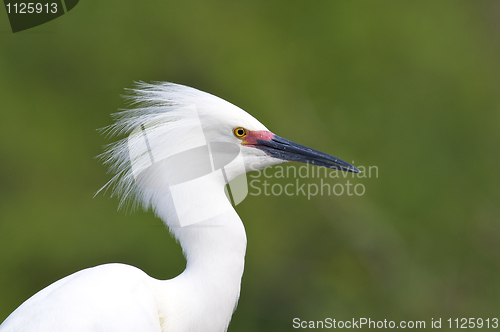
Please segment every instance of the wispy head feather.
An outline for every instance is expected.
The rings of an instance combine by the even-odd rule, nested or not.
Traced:
[[[150,205],[151,201],[157,190],[138,185],[131,160],[131,134],[141,135],[140,129],[144,129],[146,125],[149,131],[156,129],[155,134],[161,136],[159,141],[166,145],[173,142],[176,137],[189,135],[191,128],[198,119],[194,119],[192,112],[187,112],[185,108],[194,105],[199,111],[208,110],[219,107],[226,108],[237,108],[237,107],[217,97],[190,87],[172,83],[153,83],[137,82],[135,88],[127,89],[129,93],[124,96],[131,108],[122,110],[112,115],[115,123],[100,130],[110,137],[126,135],[128,136],[105,147],[105,152],[99,156],[105,165],[109,166],[109,173],[115,174],[113,178],[104,186],[98,192],[112,188],[112,196],[120,197],[120,207],[129,206],[133,209],[139,205],[147,209]],[[136,151],[138,155],[149,153],[145,151]],[[132,149],[140,149],[140,146],[136,146]]]

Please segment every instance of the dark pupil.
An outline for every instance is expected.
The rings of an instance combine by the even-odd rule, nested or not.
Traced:
[[[242,136],[244,133],[245,132],[241,129],[238,130],[238,135]]]

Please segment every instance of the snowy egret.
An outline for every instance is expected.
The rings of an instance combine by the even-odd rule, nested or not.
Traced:
[[[108,128],[112,134],[127,133],[128,137],[107,148],[103,160],[117,174],[107,186],[114,186],[114,193],[121,196],[121,204],[130,199],[154,211],[165,223],[181,245],[187,261],[185,271],[171,280],[159,280],[152,278],[140,269],[125,264],[107,264],[82,270],[57,281],[35,294],[14,311],[0,326],[0,332],[23,331],[35,332],[44,331],[59,332],[86,331],[124,332],[195,331],[226,331],[239,297],[246,247],[246,236],[243,224],[226,196],[226,185],[249,170],[258,170],[287,161],[296,161],[358,173],[355,167],[337,158],[278,137],[245,111],[217,97],[190,87],[169,83],[139,84],[131,93],[132,109],[117,113],[115,124]],[[244,185],[234,190],[245,190]]]

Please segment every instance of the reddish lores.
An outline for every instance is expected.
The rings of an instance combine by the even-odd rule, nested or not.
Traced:
[[[269,131],[262,130],[260,131],[248,131],[248,133],[246,137],[244,137],[242,144],[245,145],[254,145],[258,144],[256,140],[271,141],[274,137],[276,135]]]

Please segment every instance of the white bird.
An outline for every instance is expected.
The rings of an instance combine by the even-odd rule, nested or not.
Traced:
[[[324,153],[293,143],[274,134],[248,113],[224,100],[193,88],[170,83],[139,84],[130,97],[135,108],[117,113],[115,124],[107,128],[114,134],[129,134],[126,138],[109,147],[104,156],[105,162],[117,174],[108,185],[114,185],[114,193],[121,196],[121,204],[130,199],[146,208],[150,208],[163,220],[182,247],[187,263],[185,270],[178,276],[169,280],[154,279],[138,268],[123,264],[107,264],[82,270],[57,281],[34,295],[17,308],[0,326],[0,332],[74,332],[79,331],[126,332],[131,331],[151,332],[226,331],[239,298],[246,246],[246,236],[243,224],[225,194],[226,184],[250,170],[257,170],[286,161],[298,161],[353,172],[360,172],[354,166]],[[246,189],[242,181],[239,185],[229,186],[234,194],[233,200],[240,201]]]

